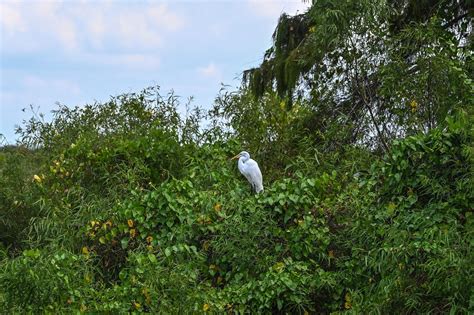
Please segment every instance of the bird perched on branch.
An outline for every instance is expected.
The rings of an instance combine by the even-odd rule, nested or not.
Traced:
[[[259,193],[263,191],[263,184],[262,175],[257,162],[250,158],[250,154],[246,151],[242,151],[237,155],[230,159],[232,160],[238,158],[238,168],[241,173],[245,176],[251,185],[254,192]]]

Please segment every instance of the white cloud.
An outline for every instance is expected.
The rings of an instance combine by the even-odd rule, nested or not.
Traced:
[[[103,43],[104,37],[106,36],[107,30],[105,22],[105,17],[101,14],[97,12],[91,10],[90,14],[88,14],[88,18],[85,21],[85,26],[89,35],[90,44],[95,48],[103,48]]]
[[[92,49],[99,50],[109,47],[122,50],[147,51],[161,47],[166,36],[171,32],[175,32],[182,28],[184,21],[183,17],[171,11],[165,3],[119,2],[100,2],[84,1],[76,2],[42,1],[34,2],[6,0],[0,4],[0,15],[1,37],[2,41],[7,41],[9,45],[2,45],[1,50],[10,52],[27,51],[34,52],[60,48],[69,52],[80,50],[84,51]]]
[[[199,67],[197,70],[198,73],[202,76],[210,78],[218,78],[221,76],[221,72],[219,68],[213,63],[211,63],[204,67]]]
[[[126,53],[124,54],[84,54],[79,57],[84,61],[84,62],[100,66],[106,65],[113,66],[119,70],[124,70],[121,68],[126,68],[126,70],[137,70],[141,71],[146,70],[157,70],[160,65],[160,58],[155,54],[138,54],[132,53],[128,54]]]
[[[26,75],[23,79],[23,84],[26,89],[31,90],[51,91],[50,94],[56,94],[59,92],[66,94],[79,95],[81,92],[79,85],[75,83],[68,80],[60,79],[48,79],[42,78],[38,76],[32,75]]]
[[[176,31],[180,29],[184,24],[184,20],[179,16],[169,11],[168,7],[163,4],[153,4],[147,11],[147,15],[157,27],[164,28],[171,31]]]
[[[25,32],[27,29],[22,15],[15,7],[12,3],[6,2],[2,2],[0,5],[0,24],[2,32],[6,32],[6,35],[10,35],[19,32]]]
[[[253,13],[266,18],[270,18],[276,20],[284,12],[288,14],[293,15],[297,13],[303,13],[311,5],[311,1],[304,2],[301,0],[247,0]]]
[[[58,20],[57,31],[57,36],[59,40],[65,49],[70,50],[77,49],[79,46],[77,35],[77,30],[75,25],[72,21],[62,18]]]
[[[213,36],[217,38],[222,39],[227,33],[228,35],[228,26],[226,25],[221,24],[217,23],[213,23],[209,25],[208,26],[207,31]]]

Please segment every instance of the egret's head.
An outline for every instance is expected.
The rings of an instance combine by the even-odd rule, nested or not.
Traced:
[[[244,151],[241,152],[232,158],[232,160],[235,159],[243,157],[245,162],[247,160],[250,158],[250,154],[248,152]]]

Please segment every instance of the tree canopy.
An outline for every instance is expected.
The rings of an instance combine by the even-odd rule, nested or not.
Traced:
[[[472,28],[473,1],[322,1],[315,1],[306,13],[294,16],[282,15],[273,36],[273,46],[268,49],[260,66],[244,72],[243,81],[257,97],[261,97],[267,92],[276,90],[289,109],[295,101],[306,100],[320,123],[327,118],[350,126],[344,143],[364,142],[387,150],[391,139],[420,132],[425,132],[443,123],[446,116],[452,109],[473,101],[472,78],[473,69],[472,56],[473,47]]]

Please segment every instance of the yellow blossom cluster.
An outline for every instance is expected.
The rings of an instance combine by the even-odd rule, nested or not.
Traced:
[[[36,183],[40,183],[45,179],[45,175],[43,174],[40,176],[36,174],[33,177],[33,181],[38,182]]]
[[[197,220],[198,224],[204,225],[205,224],[210,224],[212,223],[212,219],[210,217],[206,216],[200,216]]]
[[[153,237],[151,236],[147,236],[146,241],[148,244],[151,244],[152,240],[153,242]]]
[[[410,105],[412,113],[413,113],[417,110],[418,104],[415,100],[412,100],[410,103]]]
[[[68,171],[62,166],[61,161],[55,160],[53,161],[53,165],[50,166],[50,169],[51,173],[56,174],[60,177],[67,177],[70,175],[69,171]]]
[[[142,290],[142,293],[145,298],[146,303],[149,305],[150,305],[152,301],[151,298],[148,288],[144,287]]]
[[[352,301],[350,293],[346,293],[345,295],[345,299],[344,308],[347,309],[351,309],[352,307]]]

